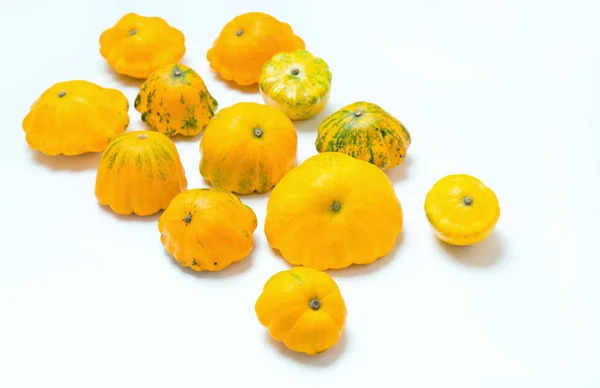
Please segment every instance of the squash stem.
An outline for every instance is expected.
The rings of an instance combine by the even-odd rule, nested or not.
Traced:
[[[312,299],[309,304],[309,307],[315,311],[320,309],[321,305],[320,301],[317,299]]]
[[[466,196],[462,198],[462,201],[465,206],[471,206],[473,203],[473,198],[469,196]]]

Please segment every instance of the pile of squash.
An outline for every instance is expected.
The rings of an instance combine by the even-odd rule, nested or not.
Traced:
[[[253,235],[257,227],[257,216],[238,196],[269,192],[264,232],[271,247],[279,251],[293,268],[275,274],[267,281],[255,305],[256,316],[274,338],[292,350],[312,355],[324,352],[338,341],[346,324],[346,305],[337,284],[326,271],[361,264],[369,264],[391,252],[403,227],[402,206],[385,171],[404,162],[412,137],[402,123],[377,104],[361,101],[344,106],[319,123],[315,141],[316,154],[298,165],[296,160],[297,134],[293,121],[310,119],[323,110],[330,97],[332,74],[325,60],[312,55],[289,25],[261,12],[239,15],[226,24],[206,54],[211,68],[227,81],[240,85],[258,84],[264,104],[242,102],[220,109],[199,73],[179,62],[186,52],[184,34],[161,18],[127,14],[100,35],[100,53],[116,73],[144,80],[133,105],[148,129],[129,132],[129,103],[122,92],[81,80],[57,83],[45,91],[35,102],[22,122],[28,146],[47,155],[76,155],[93,152],[103,152],[97,171],[95,194],[99,202],[119,214],[146,216],[163,211],[158,221],[159,236],[167,252],[180,264],[198,271],[219,271],[248,256],[253,248]],[[425,199],[424,211],[438,238],[451,245],[470,245],[480,242],[492,232],[501,213],[495,193],[474,176],[459,174],[442,178],[432,186]],[[197,136],[201,131],[199,172],[212,187],[190,189],[172,136]]]

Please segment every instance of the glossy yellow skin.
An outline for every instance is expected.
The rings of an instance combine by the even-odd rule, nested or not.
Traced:
[[[215,187],[219,187],[238,194],[265,193],[275,186],[287,172],[296,165],[297,135],[293,123],[279,110],[270,106],[249,102],[241,102],[220,110],[213,118],[205,130],[200,145],[201,156],[200,167],[200,174]]]
[[[217,109],[218,103],[208,91],[203,80],[193,69],[181,64],[171,64],[162,67],[152,73],[142,85],[135,101],[134,107],[141,115],[142,121],[155,130],[168,136],[180,134],[184,136],[196,136],[205,128]]]
[[[369,102],[357,102],[342,108],[325,119],[319,126],[317,139],[315,143],[318,152],[341,152],[373,164],[384,170],[397,166],[403,162],[411,142],[411,136],[402,123],[379,106]]]
[[[382,170],[373,165],[341,153],[322,153],[310,158],[288,173],[274,189],[268,199],[265,229],[267,239],[272,248],[279,250],[284,258],[292,265],[301,265],[319,270],[344,268],[354,264],[368,264],[389,253],[393,248],[403,225],[403,212],[391,182]]]
[[[329,100],[331,85],[332,74],[327,64],[323,59],[315,57],[306,50],[296,50],[290,53],[279,53],[273,56],[271,60],[265,63],[261,71],[259,85],[260,92],[264,102],[281,110],[292,120],[298,120],[311,118],[323,110]]]
[[[115,213],[123,215],[136,214],[142,216],[152,215],[167,207],[172,198],[187,189],[187,182],[177,149],[171,139],[166,136],[154,131],[132,131],[123,134],[116,138],[108,145],[101,158],[97,173],[95,191],[96,196],[100,204],[110,207]]]
[[[182,266],[189,267],[196,271],[219,271],[244,258],[250,253],[253,247],[252,235],[257,226],[257,218],[252,209],[245,205],[234,195],[224,190],[212,188],[208,189],[204,188],[185,191],[174,197],[167,208],[159,218],[158,227],[161,234],[161,241],[168,253],[178,261]]]
[[[171,26],[164,19],[157,17],[147,17],[132,13],[127,13],[115,25],[103,31],[99,39],[101,56],[106,59],[108,63],[117,73],[140,79],[145,79],[154,71],[167,64],[177,63],[185,54],[185,37],[181,31]]]
[[[426,215],[438,238],[448,244],[462,246],[475,244],[482,241],[492,233],[499,219],[500,213],[499,201],[494,192],[478,179],[466,174],[456,174],[447,176],[437,181],[427,194],[424,207]]]
[[[129,104],[123,93],[116,89],[104,88],[91,82],[80,80],[60,82],[47,89],[34,103],[22,122],[22,128],[26,135],[26,141],[31,148],[51,156],[62,154],[70,156],[103,151],[111,140],[125,131],[129,124],[130,120],[128,113]]]
[[[346,305],[339,288],[331,276],[326,273],[302,267],[295,268],[277,273],[267,281],[255,305],[256,314],[260,323],[269,330],[270,335],[276,340],[281,342],[288,348],[294,351],[312,355],[322,353],[336,344],[339,340],[345,328],[347,313]]]
[[[267,14],[258,12],[251,12],[237,16],[226,24],[214,42],[212,47],[207,51],[207,59],[212,69],[220,74],[223,79],[234,82],[240,85],[249,85],[258,83],[262,66],[274,55],[280,52],[287,52],[299,49],[304,49],[305,45],[304,41],[293,33],[292,28],[286,23],[282,22]]]

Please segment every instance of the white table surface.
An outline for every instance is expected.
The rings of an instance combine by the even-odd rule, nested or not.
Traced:
[[[598,251],[600,143],[600,2],[592,0],[414,1],[244,1],[2,1],[0,16],[2,90],[0,104],[2,123],[0,189],[0,388],[93,387],[97,388],[144,387],[316,387],[375,386],[381,387],[600,388],[600,255]],[[35,99],[49,86],[62,80],[83,79],[122,90],[130,100],[131,130],[144,128],[132,104],[140,82],[114,75],[99,54],[99,33],[130,11],[160,16],[183,31],[188,41],[184,62],[198,71],[222,108],[240,101],[262,101],[255,91],[230,88],[210,70],[204,55],[223,26],[236,14],[260,10],[287,22],[305,39],[308,50],[325,59],[333,71],[332,97],[325,112],[310,121],[297,123],[300,162],[315,153],[316,128],[325,115],[359,99],[378,103],[404,123],[414,137],[405,164],[388,172],[404,208],[405,229],[393,253],[369,266],[332,272],[348,304],[346,335],[337,346],[318,358],[295,354],[270,340],[254,314],[254,304],[266,279],[289,266],[270,251],[263,232],[266,194],[243,197],[259,217],[254,253],[244,261],[219,273],[194,273],[182,269],[162,251],[156,217],[118,217],[98,205],[94,195],[95,169],[100,155],[48,158],[28,149],[20,123]],[[424,196],[435,181],[450,173],[468,173],[479,177],[497,193],[503,213],[493,237],[467,250],[444,246],[433,237],[423,211]],[[198,171],[199,137],[177,142],[191,188],[206,186]]]

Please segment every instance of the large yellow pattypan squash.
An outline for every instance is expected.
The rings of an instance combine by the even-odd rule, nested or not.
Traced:
[[[123,93],[115,89],[105,88],[90,82],[81,80],[60,82],[47,89],[34,103],[22,123],[22,127],[26,135],[26,140],[30,147],[48,155],[77,155],[92,152],[102,152],[110,141],[125,131],[129,124],[130,120],[128,113],[129,104]]]
[[[185,53],[185,37],[181,31],[169,25],[164,19],[157,17],[147,17],[132,13],[124,15],[114,26],[103,31],[100,37],[100,53],[117,73],[141,79],[147,78],[152,72],[165,65],[178,62]]]
[[[207,58],[212,69],[220,74],[223,79],[235,82],[240,85],[249,85],[258,83],[261,69],[264,63],[277,53],[305,48],[304,40],[294,34],[290,25],[286,24],[267,14],[258,12],[251,12],[237,16],[226,24],[214,42],[212,47],[207,51]]]
[[[272,192],[268,200],[265,224],[265,231],[268,242],[275,249],[292,265],[301,265],[319,270],[344,268],[354,264],[368,264],[389,253],[393,248],[403,225],[403,212],[391,182],[383,171],[370,163],[355,159],[343,153],[321,153],[308,159],[285,175]]]

